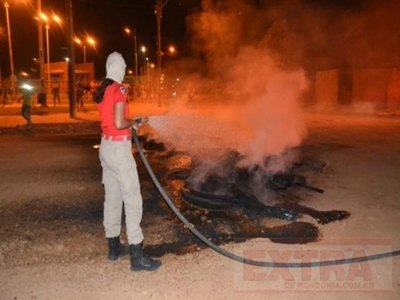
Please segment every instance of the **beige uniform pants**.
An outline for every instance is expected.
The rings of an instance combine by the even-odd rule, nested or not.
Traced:
[[[129,244],[140,244],[143,240],[143,234],[140,225],[142,217],[142,199],[136,163],[131,151],[131,141],[110,141],[102,138],[100,148],[99,155],[103,172],[102,180],[105,190],[104,213],[104,219],[103,223],[105,231],[106,238],[119,237],[121,230],[122,209],[124,205],[127,236]]]

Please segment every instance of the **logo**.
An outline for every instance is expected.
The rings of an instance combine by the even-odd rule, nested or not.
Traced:
[[[121,93],[123,94],[127,94],[127,89],[123,86],[121,84],[120,89]]]
[[[233,273],[234,287],[238,292],[268,294],[272,292],[279,293],[316,293],[358,293],[363,292],[379,294],[393,293],[392,283],[393,279],[393,264],[392,257],[386,257],[378,260],[356,261],[352,263],[337,264],[326,266],[286,268],[256,266],[234,262]],[[341,240],[329,240],[319,243],[313,243],[306,245],[280,245],[267,242],[250,243],[250,247],[243,244],[235,245],[234,253],[251,260],[277,263],[294,264],[337,260],[341,261],[383,253],[392,252],[392,245],[388,239]]]

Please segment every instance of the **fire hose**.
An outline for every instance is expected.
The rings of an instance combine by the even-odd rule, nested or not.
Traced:
[[[140,143],[135,128],[132,131],[135,144],[136,144],[139,155],[148,173],[157,189],[168,206],[184,225],[199,239],[209,247],[218,253],[233,260],[246,264],[263,267],[274,268],[298,268],[319,267],[335,265],[339,265],[357,263],[382,259],[390,257],[400,256],[400,250],[386,252],[365,256],[333,260],[306,262],[278,262],[254,260],[237,255],[220,247],[208,239],[194,227],[177,208],[158,180],[144,153]]]

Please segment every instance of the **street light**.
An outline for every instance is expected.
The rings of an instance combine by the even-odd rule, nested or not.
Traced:
[[[74,40],[75,43],[81,46],[82,46],[83,50],[83,63],[86,63],[86,45],[90,45],[93,47],[97,46],[96,45],[96,41],[91,36],[87,36],[85,40],[81,40],[79,37],[75,37]]]
[[[171,45],[168,47],[168,53],[172,56],[176,54],[176,50],[175,46]]]
[[[51,92],[51,88],[50,85],[51,81],[50,64],[50,49],[49,34],[49,30],[50,28],[49,23],[52,21],[60,25],[61,23],[61,19],[57,15],[53,14],[51,20],[45,13],[41,12],[40,14],[40,18],[46,23],[45,27],[46,33],[46,49],[47,55],[46,53],[47,59],[47,86],[48,94],[52,93]]]
[[[46,35],[46,41],[47,55],[46,53],[47,61],[47,86],[48,94],[52,93],[51,92],[50,85],[51,78],[50,71],[50,53],[49,36],[49,25],[47,24],[45,25]]]
[[[125,26],[124,30],[127,35],[133,35],[134,43],[134,54],[135,72],[135,76],[137,79],[138,73],[138,59],[137,46],[137,42],[136,29],[131,30],[130,28],[126,27]]]
[[[143,55],[143,58],[146,59],[146,56],[145,55],[147,51],[147,47],[143,45],[140,47],[140,51]],[[140,69],[141,69],[141,75],[143,75],[143,62],[142,65]]]
[[[149,89],[150,81],[150,76],[149,78],[150,74],[149,75],[150,68],[149,59],[148,57],[144,58],[146,59],[146,76],[147,86]]]
[[[5,1],[4,4],[4,6],[6,14],[7,32],[8,38],[9,53],[10,63],[11,79],[11,83],[12,97],[14,97],[15,93],[15,79],[14,66],[13,55],[12,42],[10,26],[9,13],[9,5],[7,1]]]
[[[93,47],[94,49],[96,45],[96,41],[92,38],[93,37],[87,36],[86,40],[87,44]],[[86,63],[86,47],[84,44],[84,49],[85,53],[84,58],[84,63]]]

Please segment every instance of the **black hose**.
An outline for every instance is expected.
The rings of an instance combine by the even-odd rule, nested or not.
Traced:
[[[192,225],[176,207],[173,202],[160,183],[152,169],[141,147],[136,131],[132,129],[133,133],[133,138],[138,150],[140,156],[146,169],[157,189],[169,207],[175,214],[187,227],[193,234],[213,250],[229,258],[239,262],[255,266],[274,268],[296,268],[317,267],[347,264],[376,260],[400,255],[400,250],[370,255],[344,259],[310,262],[293,262],[289,263],[266,261],[259,261],[239,256],[223,249],[209,240]]]

